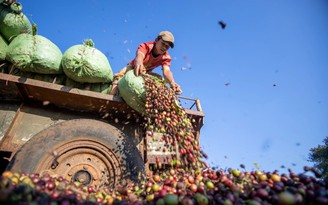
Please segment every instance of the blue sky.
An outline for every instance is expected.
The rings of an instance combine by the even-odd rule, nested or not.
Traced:
[[[201,144],[204,150],[209,156],[209,163],[220,168],[239,168],[239,164],[245,164],[247,170],[254,170],[256,161],[261,170],[272,171],[276,169],[286,172],[288,167],[300,173],[304,165],[313,165],[307,161],[310,148],[323,144],[323,140],[328,134],[328,2],[324,0],[271,0],[206,0],[200,1],[188,0],[157,2],[149,0],[137,1],[132,0],[110,1],[101,0],[61,1],[21,0],[23,11],[30,21],[38,25],[38,33],[55,43],[63,52],[71,46],[82,43],[83,39],[92,39],[96,47],[107,56],[113,71],[117,72],[134,57],[136,48],[140,43],[153,40],[160,31],[169,30],[174,34],[176,41],[174,49],[168,50],[173,59],[171,68],[177,81],[181,86],[186,97],[199,98],[206,116],[205,123],[201,133]],[[223,31],[217,23],[221,20],[228,24]]]

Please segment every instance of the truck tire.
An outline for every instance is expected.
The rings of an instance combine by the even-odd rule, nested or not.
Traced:
[[[71,181],[77,181],[85,185],[91,185],[100,188],[114,188],[118,185],[124,185],[130,181],[137,182],[144,176],[145,168],[143,160],[135,144],[122,132],[110,124],[95,120],[85,119],[80,119],[62,122],[54,125],[40,132],[33,137],[19,149],[7,167],[7,169],[15,172],[38,173],[42,174],[47,173],[63,177]]]

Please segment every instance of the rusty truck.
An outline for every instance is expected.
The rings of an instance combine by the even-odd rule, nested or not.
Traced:
[[[147,172],[159,159],[164,165],[169,156],[180,157],[177,148],[170,152],[162,152],[160,148],[164,144],[159,140],[153,140],[147,139],[142,123],[144,118],[125,103],[121,97],[84,90],[5,73],[0,73],[0,143],[1,165],[3,169],[21,172],[42,174],[46,173],[59,175],[70,181],[78,181],[86,185],[92,185],[100,187],[105,186],[115,187],[116,185],[124,183],[128,180],[136,181],[140,175]],[[204,114],[198,99],[179,97],[181,101],[188,101],[188,108],[184,108],[188,116],[195,120],[194,129],[195,141],[199,139],[204,120]],[[161,137],[155,133],[154,136]]]

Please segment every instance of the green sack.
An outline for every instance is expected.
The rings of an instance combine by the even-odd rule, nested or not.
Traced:
[[[0,31],[3,36],[7,42],[11,42],[15,37],[22,33],[25,33],[32,34],[32,26],[30,22],[26,16],[22,13],[22,4],[18,3],[19,2],[15,2],[9,6],[6,6],[2,4],[0,4]]]
[[[6,42],[2,36],[1,34],[0,36],[0,61],[4,61],[6,58],[6,54],[8,46],[7,42]]]
[[[95,48],[93,42],[90,40],[86,40],[83,45],[76,45],[71,47],[64,52],[62,59],[62,66],[64,71],[67,76],[75,81],[85,83],[108,83],[113,81],[113,73],[111,67],[107,58],[102,52]]]
[[[105,94],[109,94],[111,90],[112,86],[112,84],[110,83],[83,83],[77,82],[69,78],[66,78],[65,85],[69,87],[92,91]]]
[[[30,78],[36,80],[52,83],[57,84],[63,85],[65,81],[66,77],[64,74],[41,74],[25,71],[23,71],[17,68],[14,68],[10,73],[10,74],[23,77]]]
[[[138,112],[144,115],[145,109],[146,95],[146,91],[144,85],[144,80],[142,76],[135,76],[133,70],[129,70],[118,82],[119,94],[129,106]]]
[[[42,81],[51,83],[58,84],[62,85],[64,83],[66,76],[63,74],[43,74],[33,73],[32,77],[30,78],[34,78],[33,79]]]
[[[33,78],[33,74],[34,73],[30,72],[23,71],[19,69],[14,67],[10,72],[9,74],[10,74],[23,77],[29,78]]]
[[[96,92],[105,94],[109,94],[112,88],[112,84],[110,83],[87,83],[84,89],[87,90],[93,91]]]
[[[63,69],[61,67],[61,63],[62,53],[60,49],[56,45],[46,38],[42,36],[38,35],[24,34],[20,34],[10,43],[8,47],[6,59],[23,71],[27,71],[32,72],[43,74],[59,74],[63,73]]]
[[[85,86],[84,83],[81,83],[73,80],[67,77],[65,81],[65,84],[64,85],[72,88],[83,89],[84,89]]]

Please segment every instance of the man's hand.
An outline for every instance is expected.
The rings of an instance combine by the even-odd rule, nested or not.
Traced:
[[[142,53],[138,53],[135,59],[134,64],[134,72],[135,76],[143,75],[146,74],[146,70],[143,64],[144,55]]]
[[[183,93],[181,92],[183,92],[178,84],[173,81],[173,82],[170,83],[171,88],[173,89],[176,95],[179,95]]]
[[[138,64],[136,61],[134,69],[135,76],[143,75],[146,74],[146,70],[143,64]]]

